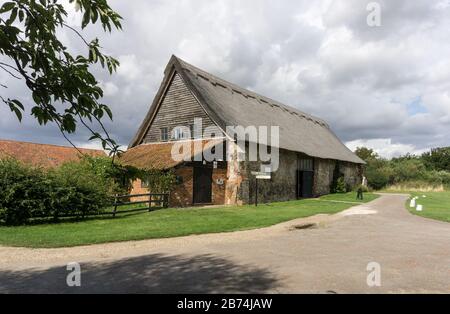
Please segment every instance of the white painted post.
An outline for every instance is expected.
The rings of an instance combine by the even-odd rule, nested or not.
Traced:
[[[412,208],[416,207],[416,205],[415,198],[414,198],[410,200],[410,207]]]
[[[419,204],[418,204],[416,208],[417,211],[422,211],[423,209],[423,205]]]

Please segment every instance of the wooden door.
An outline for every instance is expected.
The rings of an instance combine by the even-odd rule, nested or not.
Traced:
[[[302,197],[306,198],[310,198],[313,197],[313,180],[314,172],[312,171],[303,171],[302,174]]]
[[[193,203],[197,204],[212,203],[212,173],[213,169],[204,167],[194,167],[193,194]]]

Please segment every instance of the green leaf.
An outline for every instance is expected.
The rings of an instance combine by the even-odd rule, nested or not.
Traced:
[[[14,8],[12,11],[10,16],[6,23],[8,24],[6,25],[11,25],[15,20],[17,16],[18,10],[18,8]]]
[[[10,100],[8,99],[7,103],[9,106],[11,111],[15,113],[19,121],[22,121],[22,114],[21,110],[24,110],[24,106],[22,105],[20,101],[13,99],[15,100]]]
[[[108,116],[111,120],[113,119],[113,115],[112,112],[110,108],[106,106],[104,106],[103,109],[107,114]]]
[[[23,10],[20,10],[19,13],[19,20],[21,23],[24,19],[24,15],[25,15]]]
[[[13,2],[8,2],[4,3],[0,9],[0,13],[4,13],[7,12],[11,10],[15,7],[15,3]]]
[[[90,18],[91,12],[89,8],[87,8],[83,16],[82,23],[82,28],[84,29],[88,24],[90,22]]]
[[[24,108],[23,104],[19,101],[15,99],[10,101],[13,103],[22,110],[24,110]]]

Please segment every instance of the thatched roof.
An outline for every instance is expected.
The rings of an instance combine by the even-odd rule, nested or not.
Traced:
[[[57,167],[67,162],[74,161],[78,161],[84,155],[95,157],[106,156],[105,152],[101,150],[79,148],[78,150],[72,147],[61,146],[45,144],[17,141],[7,140],[0,140],[0,159],[5,158],[14,158],[26,164],[47,168]]]
[[[126,166],[132,166],[141,169],[146,169],[148,170],[153,169],[164,170],[172,168],[183,163],[184,160],[189,159],[193,161],[195,155],[202,153],[206,150],[223,142],[225,139],[216,139],[212,140],[199,140],[201,143],[201,151],[195,151],[194,146],[197,141],[154,143],[143,144],[129,149],[119,157],[120,164]],[[183,158],[180,162],[172,158],[172,149],[174,144],[183,144],[187,143],[191,145],[190,151],[179,151]]]
[[[300,152],[313,157],[346,161],[356,163],[365,163],[361,159],[348,149],[336,136],[325,121],[307,114],[299,110],[248,90],[226,81],[196,67],[172,55],[165,71],[165,77],[150,109],[135,137],[130,144],[130,148],[140,144],[151,121],[153,114],[158,108],[159,100],[163,95],[174,71],[178,73],[209,116],[220,127],[226,132],[226,126],[280,126],[280,142],[279,147],[283,149]]]

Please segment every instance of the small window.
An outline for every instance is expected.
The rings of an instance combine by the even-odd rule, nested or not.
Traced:
[[[189,132],[190,134],[189,128],[180,126],[181,127],[177,127],[172,130],[172,138],[175,140],[179,140],[188,139],[189,137]]]
[[[166,127],[160,129],[160,133],[161,141],[163,142],[168,141],[168,128]]]

